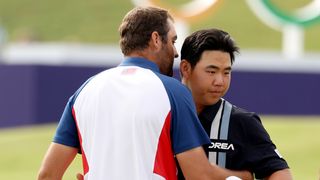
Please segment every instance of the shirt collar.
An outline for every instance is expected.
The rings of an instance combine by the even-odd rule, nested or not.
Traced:
[[[137,66],[148,69],[152,70],[152,71],[160,73],[159,67],[153,62],[152,62],[149,60],[145,58],[139,57],[126,57],[119,66]]]
[[[203,119],[207,121],[213,121],[213,120],[217,113],[220,107],[222,101],[221,98],[218,102],[212,105],[207,106],[201,111],[199,115],[199,119]]]

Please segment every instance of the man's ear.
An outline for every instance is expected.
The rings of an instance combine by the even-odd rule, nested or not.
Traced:
[[[191,64],[187,61],[184,59],[182,59],[180,63],[180,68],[181,76],[184,78],[189,78],[192,70],[191,68]]]
[[[151,47],[154,48],[156,49],[154,50],[159,50],[161,47],[162,43],[161,38],[158,32],[154,31],[153,33],[152,31],[150,42]]]

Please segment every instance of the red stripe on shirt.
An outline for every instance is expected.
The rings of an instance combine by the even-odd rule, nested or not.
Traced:
[[[163,177],[168,180],[176,180],[177,178],[177,169],[174,157],[174,153],[173,153],[171,140],[170,133],[171,116],[171,112],[169,112],[165,120],[165,123],[160,135],[154,166],[154,170],[153,172]]]
[[[89,168],[86,156],[82,146],[82,137],[80,132],[79,129],[77,122],[74,108],[72,108],[72,114],[74,118],[77,128],[78,132],[78,137],[80,142],[80,146],[82,154],[82,159],[84,174],[85,176],[88,173],[89,169]]]

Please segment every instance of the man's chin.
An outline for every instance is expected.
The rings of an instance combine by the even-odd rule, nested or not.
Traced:
[[[207,105],[212,105],[216,104],[219,100],[220,98],[217,99],[216,97],[215,99],[213,99],[209,101],[208,101]]]

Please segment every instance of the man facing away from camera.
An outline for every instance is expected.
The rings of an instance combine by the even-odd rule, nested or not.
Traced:
[[[228,90],[230,85],[232,66],[234,62],[236,52],[238,52],[238,48],[228,33],[218,29],[207,29],[197,31],[193,33],[185,39],[181,51],[181,58],[180,69],[182,77],[182,82],[191,90],[201,124],[205,129],[211,140],[211,144],[203,146],[211,163],[219,165],[221,167],[233,170],[247,170],[251,172],[259,179],[276,179],[283,180],[292,179],[287,163],[282,157],[262,124],[258,115],[235,106],[222,98]],[[184,179],[181,175],[179,179]]]
[[[171,15],[165,10],[153,7],[137,7],[130,11],[124,18],[119,28],[121,49],[124,55],[124,59],[120,65],[97,74],[85,82],[70,98],[61,117],[54,139],[45,156],[39,172],[38,179],[61,179],[64,173],[78,152],[82,153],[83,170],[83,177],[78,176],[77,178],[97,180],[103,179],[118,180],[139,180],[162,179],[172,180],[177,179],[177,163],[181,168],[184,175],[187,179],[224,179],[232,174],[245,179],[252,179],[251,174],[247,171],[230,171],[211,164],[206,157],[202,146],[211,142],[198,119],[192,97],[188,89],[178,81],[172,77],[173,67],[173,61],[178,55],[174,44],[177,38]]]

